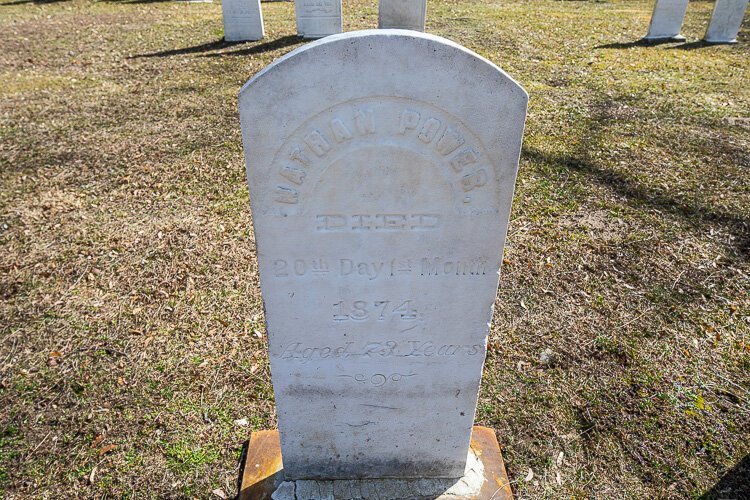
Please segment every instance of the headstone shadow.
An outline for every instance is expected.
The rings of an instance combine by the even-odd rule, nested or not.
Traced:
[[[59,3],[64,2],[69,0],[14,0],[16,1],[6,2],[0,3],[0,6],[11,6],[27,4],[40,5]]]
[[[684,43],[668,48],[671,50],[694,50],[709,47],[715,46],[716,44],[709,43],[703,40],[699,40],[697,41]]]
[[[222,39],[193,46],[150,53],[133,56],[133,58],[169,57],[190,54],[199,54],[208,52],[219,51],[231,47],[248,43],[243,41],[234,42],[226,40]],[[259,53],[279,48],[302,41],[297,37],[292,35],[271,41],[253,45],[242,50],[242,54]],[[214,56],[224,55],[220,53],[210,55]],[[229,54],[235,54],[233,51]]]
[[[617,42],[595,46],[594,49],[627,49],[635,47],[655,47],[661,45],[671,45],[671,47],[667,47],[668,50],[693,50],[716,46],[716,43],[711,43],[701,40],[690,42],[685,42],[667,39],[663,40],[653,40],[639,39],[639,40],[628,42]]]
[[[656,40],[638,39],[638,40],[627,42],[614,42],[612,43],[599,45],[594,47],[596,49],[627,49],[635,47],[651,47],[661,45],[682,43],[677,41],[668,39],[660,40]]]
[[[745,258],[750,258],[750,221],[738,215],[723,213],[713,210],[709,207],[694,206],[686,202],[636,184],[625,176],[601,167],[581,156],[575,155],[552,157],[540,151],[535,148],[524,146],[522,156],[533,161],[557,165],[582,173],[592,178],[596,183],[607,187],[619,195],[643,205],[648,206],[674,214],[697,225],[710,223],[720,225],[736,237],[734,245],[737,252]]]
[[[282,48],[305,43],[305,40],[295,35],[290,35],[265,42],[258,43],[235,50],[224,52],[216,52],[208,54],[204,54],[202,57],[242,56],[260,54],[273,51]]]
[[[750,454],[748,454],[734,467],[730,470],[709,490],[699,497],[699,500],[740,499],[746,499],[750,498]]]
[[[608,102],[598,102],[592,106],[596,113],[591,118],[587,138],[579,149],[568,155],[552,155],[529,146],[523,146],[522,156],[533,161],[558,166],[584,174],[594,182],[606,187],[621,196],[644,206],[651,207],[676,216],[698,227],[704,225],[718,225],[734,237],[731,248],[743,259],[750,258],[750,219],[743,215],[727,212],[707,204],[701,204],[689,199],[670,195],[668,191],[660,191],[640,184],[624,175],[606,168],[589,159],[588,152],[599,149],[598,140],[612,118],[607,115]]]

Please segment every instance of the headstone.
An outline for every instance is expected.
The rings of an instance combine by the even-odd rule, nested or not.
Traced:
[[[222,0],[222,7],[225,38],[226,41],[246,41],[259,40],[264,37],[264,28],[260,0]]]
[[[443,38],[405,30],[368,30],[337,35],[303,46],[268,66],[245,85],[240,93],[240,115],[261,282],[285,478],[294,479],[461,477],[464,473],[517,170],[528,94],[498,67],[474,53]]]
[[[305,38],[320,38],[342,32],[342,0],[295,0],[295,10],[298,35]]]
[[[688,0],[656,0],[648,32],[644,40],[653,42],[670,40],[675,41],[684,41],[685,39],[680,33],[684,18],[687,10]]]
[[[713,43],[727,43],[732,44],[737,42],[736,38],[742,23],[745,11],[748,4],[748,0],[716,0],[711,20],[704,38],[706,42]]]
[[[382,29],[406,29],[425,32],[426,0],[379,0],[379,23],[378,27]]]

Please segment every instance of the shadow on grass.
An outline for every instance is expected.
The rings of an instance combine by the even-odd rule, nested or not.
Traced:
[[[739,499],[746,499],[750,498],[750,455],[746,455],[735,467],[730,470],[708,491],[698,498],[700,500]]]
[[[9,2],[1,3],[0,2],[0,6],[11,6],[27,4],[41,5],[50,4],[54,4],[63,2],[69,0],[17,0]]]
[[[296,36],[290,35],[274,40],[253,45],[242,49],[229,52],[216,52],[226,48],[244,44],[249,42],[231,42],[223,39],[194,46],[151,53],[132,56],[131,58],[142,58],[169,57],[188,54],[204,54],[203,57],[218,57],[226,55],[234,56],[241,55],[258,54],[303,42],[302,39]],[[215,52],[211,54],[205,54],[208,52]]]
[[[201,57],[243,56],[263,53],[273,51],[281,48],[306,43],[306,41],[295,35],[289,35],[270,41],[261,43],[233,51],[223,52],[218,52],[209,54],[205,54]]]
[[[670,50],[693,50],[716,46],[720,44],[704,42],[706,41],[702,40],[698,41],[690,42],[681,44],[670,48]]]
[[[523,146],[523,155],[533,161],[567,169],[584,175],[593,182],[602,186],[634,203],[656,209],[664,213],[679,217],[695,227],[711,225],[719,225],[728,233],[733,236],[731,247],[741,259],[750,259],[750,220],[742,214],[728,213],[705,203],[679,196],[674,196],[669,190],[663,190],[645,185],[618,172],[611,170],[590,159],[588,152],[600,150],[600,138],[607,130],[608,124],[613,122],[613,117],[608,109],[612,104],[611,100],[593,104],[594,114],[590,119],[586,137],[580,148],[568,155],[552,155],[527,146]],[[734,150],[727,153],[733,154]]]
[[[596,49],[626,49],[636,47],[653,47],[661,45],[673,45],[668,50],[693,50],[720,45],[720,43],[709,43],[703,40],[691,42],[686,42],[678,40],[667,39],[655,41],[650,41],[643,39],[632,41],[633,42],[620,42],[601,45],[593,47]]]
[[[652,40],[640,39],[629,42],[617,42],[595,46],[594,49],[626,49],[634,47],[652,47],[660,45],[683,43],[679,40],[668,39],[658,40]]]
[[[533,161],[559,166],[584,174],[598,184],[604,186],[622,196],[643,205],[676,215],[696,225],[707,224],[718,224],[735,237],[735,250],[744,258],[750,258],[750,221],[736,215],[718,212],[704,206],[695,206],[686,201],[670,196],[664,193],[638,184],[619,173],[607,170],[582,157],[572,156],[552,157],[532,148],[524,147],[523,154]]]
[[[222,39],[217,41],[209,42],[194,46],[151,53],[132,56],[131,58],[143,58],[164,57],[168,57],[187,54],[203,53],[222,49],[243,43],[245,42],[229,42]]]

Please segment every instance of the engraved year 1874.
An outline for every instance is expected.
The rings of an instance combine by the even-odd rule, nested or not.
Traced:
[[[414,304],[414,300],[401,300],[397,301],[385,300],[377,300],[373,301],[361,300],[355,300],[351,301],[343,300],[333,304],[333,320],[338,322],[349,321],[364,321],[371,320],[384,321],[392,318],[405,321],[412,321],[417,319],[418,312]]]

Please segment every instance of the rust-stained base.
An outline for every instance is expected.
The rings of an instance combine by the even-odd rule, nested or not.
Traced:
[[[492,429],[480,426],[474,426],[472,430],[471,443],[471,447],[474,452],[480,459],[484,467],[485,480],[479,494],[471,499],[473,500],[512,500],[513,496],[512,492],[499,445],[494,432]]]
[[[240,479],[238,500],[270,500],[273,492],[283,480],[280,440],[278,430],[263,430],[252,433],[250,439],[245,448],[240,465]]]
[[[240,471],[239,500],[270,500],[273,492],[283,480],[283,469],[278,430],[265,430],[252,433],[241,460]],[[480,426],[474,426],[472,431],[471,448],[483,464],[485,480],[478,495],[463,498],[465,500],[512,500],[513,497],[499,445],[492,429]]]

